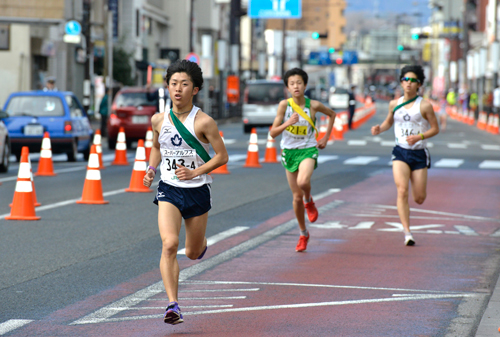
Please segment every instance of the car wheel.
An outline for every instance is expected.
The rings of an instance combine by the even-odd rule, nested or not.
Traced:
[[[21,157],[21,152],[17,152],[13,154],[15,155],[16,158],[16,160],[19,164]]]
[[[7,139],[5,148],[4,149],[2,157],[2,162],[0,165],[0,172],[4,172],[2,173],[8,172],[9,163],[10,157],[10,145]]]
[[[68,152],[67,153],[68,161],[70,162],[74,162],[77,160],[78,152],[77,143],[77,139],[73,139],[72,144],[72,151]]]
[[[244,133],[250,133],[252,129],[252,125],[250,125],[244,124]]]

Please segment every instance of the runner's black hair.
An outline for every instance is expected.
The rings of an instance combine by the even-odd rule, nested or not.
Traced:
[[[422,66],[418,65],[405,65],[401,70],[400,79],[400,83],[402,79],[408,72],[411,72],[415,74],[420,82],[421,86],[422,85],[425,79],[424,71],[423,70]]]
[[[297,75],[301,76],[303,80],[305,85],[307,85],[308,80],[308,76],[306,72],[303,70],[299,68],[295,68],[288,70],[285,74],[283,80],[285,85],[288,87],[288,81],[289,77],[296,75]]]
[[[187,60],[178,60],[170,65],[167,70],[166,77],[165,75],[165,80],[168,85],[171,78],[175,73],[179,73],[183,72],[187,74],[190,78],[193,83],[194,87],[198,87],[201,91],[203,84],[203,76],[201,68],[194,62]]]

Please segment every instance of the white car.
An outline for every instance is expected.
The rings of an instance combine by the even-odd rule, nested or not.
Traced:
[[[9,164],[9,160],[11,152],[10,142],[8,130],[2,120],[9,116],[6,112],[0,109],[0,172],[4,173],[8,171]]]
[[[280,101],[286,98],[287,95],[285,86],[283,81],[255,80],[246,82],[242,111],[243,128],[245,133],[249,133],[253,127],[271,126],[276,116],[278,107]]]
[[[341,88],[331,87],[330,90],[329,102],[330,108],[334,109],[335,110],[347,110],[349,106],[349,94],[347,89]]]

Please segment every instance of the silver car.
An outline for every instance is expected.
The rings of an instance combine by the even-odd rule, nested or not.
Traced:
[[[331,108],[337,111],[347,110],[349,107],[349,94],[348,90],[344,88],[332,87],[330,89],[329,104]]]
[[[249,133],[253,127],[271,126],[276,116],[278,107],[280,101],[286,98],[286,87],[282,81],[257,80],[247,81],[244,96],[244,100],[242,109],[243,127],[245,133]]]
[[[8,114],[4,111],[0,109],[0,172],[4,173],[8,171],[10,154],[11,154],[11,149],[9,136],[8,131],[3,121],[4,118],[8,117]]]

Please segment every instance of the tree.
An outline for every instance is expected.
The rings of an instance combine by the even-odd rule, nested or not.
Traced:
[[[113,51],[113,77],[114,81],[122,83],[124,85],[130,86],[135,84],[134,78],[132,77],[132,73],[131,60],[133,57],[133,52],[127,53],[123,48],[114,46]]]

